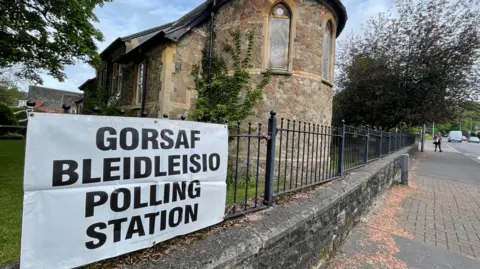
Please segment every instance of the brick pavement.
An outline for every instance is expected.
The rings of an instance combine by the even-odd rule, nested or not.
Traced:
[[[453,180],[440,179],[424,176],[417,176],[414,171],[413,175],[416,188],[415,194],[402,201],[402,205],[403,211],[399,217],[398,224],[405,228],[406,231],[414,236],[416,240],[421,240],[427,244],[457,252],[480,260],[480,184],[471,184]]]

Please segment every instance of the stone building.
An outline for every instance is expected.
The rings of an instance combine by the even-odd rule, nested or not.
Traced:
[[[101,54],[104,63],[97,69],[96,87],[82,86],[84,92],[96,90],[109,95],[105,100],[119,100],[121,105],[139,115],[141,108],[145,108],[149,117],[159,117],[167,112],[172,118],[184,115],[195,102],[196,96],[194,81],[191,74],[193,66],[202,60],[202,50],[210,47],[210,33],[214,28],[217,44],[232,42],[231,31],[238,30],[245,36],[248,31],[255,31],[253,55],[253,67],[249,71],[255,84],[261,80],[263,74],[269,67],[273,70],[271,83],[265,88],[263,102],[255,108],[256,115],[263,121],[268,115],[268,111],[275,109],[281,117],[329,125],[331,121],[333,76],[335,40],[344,28],[347,18],[346,11],[340,0],[208,0],[177,21],[124,37],[119,38],[109,45]]]
[[[73,114],[78,114],[78,111],[76,103],[83,99],[83,94],[74,92],[31,85],[29,87],[28,96],[25,100],[32,100],[36,102],[35,109],[45,112],[56,113],[64,113],[63,106],[64,104],[68,104],[71,107],[69,112]]]

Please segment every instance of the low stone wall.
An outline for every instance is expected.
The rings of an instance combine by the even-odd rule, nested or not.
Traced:
[[[126,268],[138,268],[142,269],[157,268],[308,268],[324,268],[329,257],[337,251],[346,239],[352,229],[360,220],[361,216],[367,213],[376,197],[391,185],[394,180],[398,180],[400,176],[399,158],[401,154],[414,153],[417,149],[416,145],[380,159],[352,172],[341,179],[333,181],[323,187],[307,193],[308,198],[298,199],[281,205],[277,205],[257,214],[249,222],[216,233],[204,240],[198,242],[183,250],[174,250],[168,253],[157,262],[147,261]]]
[[[298,198],[284,204],[276,205],[249,217],[249,221],[214,233],[206,239],[193,243],[185,249],[176,249],[164,254],[155,262],[146,260],[134,265],[122,265],[122,269],[186,268],[190,269],[237,268],[324,268],[327,264],[328,259],[339,249],[353,228],[369,210],[375,199],[395,181],[400,181],[400,167],[399,157],[406,153],[412,154],[419,149],[416,145],[384,157],[358,169],[352,171],[344,177],[323,185],[315,190],[304,192]],[[19,267],[17,262],[0,268],[5,269],[15,269]]]

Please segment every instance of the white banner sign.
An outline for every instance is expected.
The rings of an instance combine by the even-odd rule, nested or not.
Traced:
[[[104,117],[38,113],[29,119],[27,139],[24,178],[24,198],[20,268],[71,268],[148,247],[176,236],[186,234],[222,222],[226,197],[226,180],[228,145],[227,126],[192,122],[120,117]]]

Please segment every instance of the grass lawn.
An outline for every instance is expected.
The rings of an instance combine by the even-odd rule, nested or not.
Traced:
[[[0,217],[0,266],[5,264],[14,262],[19,259],[20,249],[21,221],[23,188],[23,171],[25,140],[0,140]]]
[[[243,203],[245,200],[245,195],[246,187],[244,186],[237,186],[236,197],[236,202],[239,203]],[[231,188],[227,188],[226,203],[226,205],[230,205],[234,203],[235,192],[233,186]],[[249,186],[247,193],[247,199],[254,198],[256,193],[256,187],[254,186]],[[259,183],[258,190],[258,196],[259,198],[263,197],[264,191],[264,185],[263,183]]]

